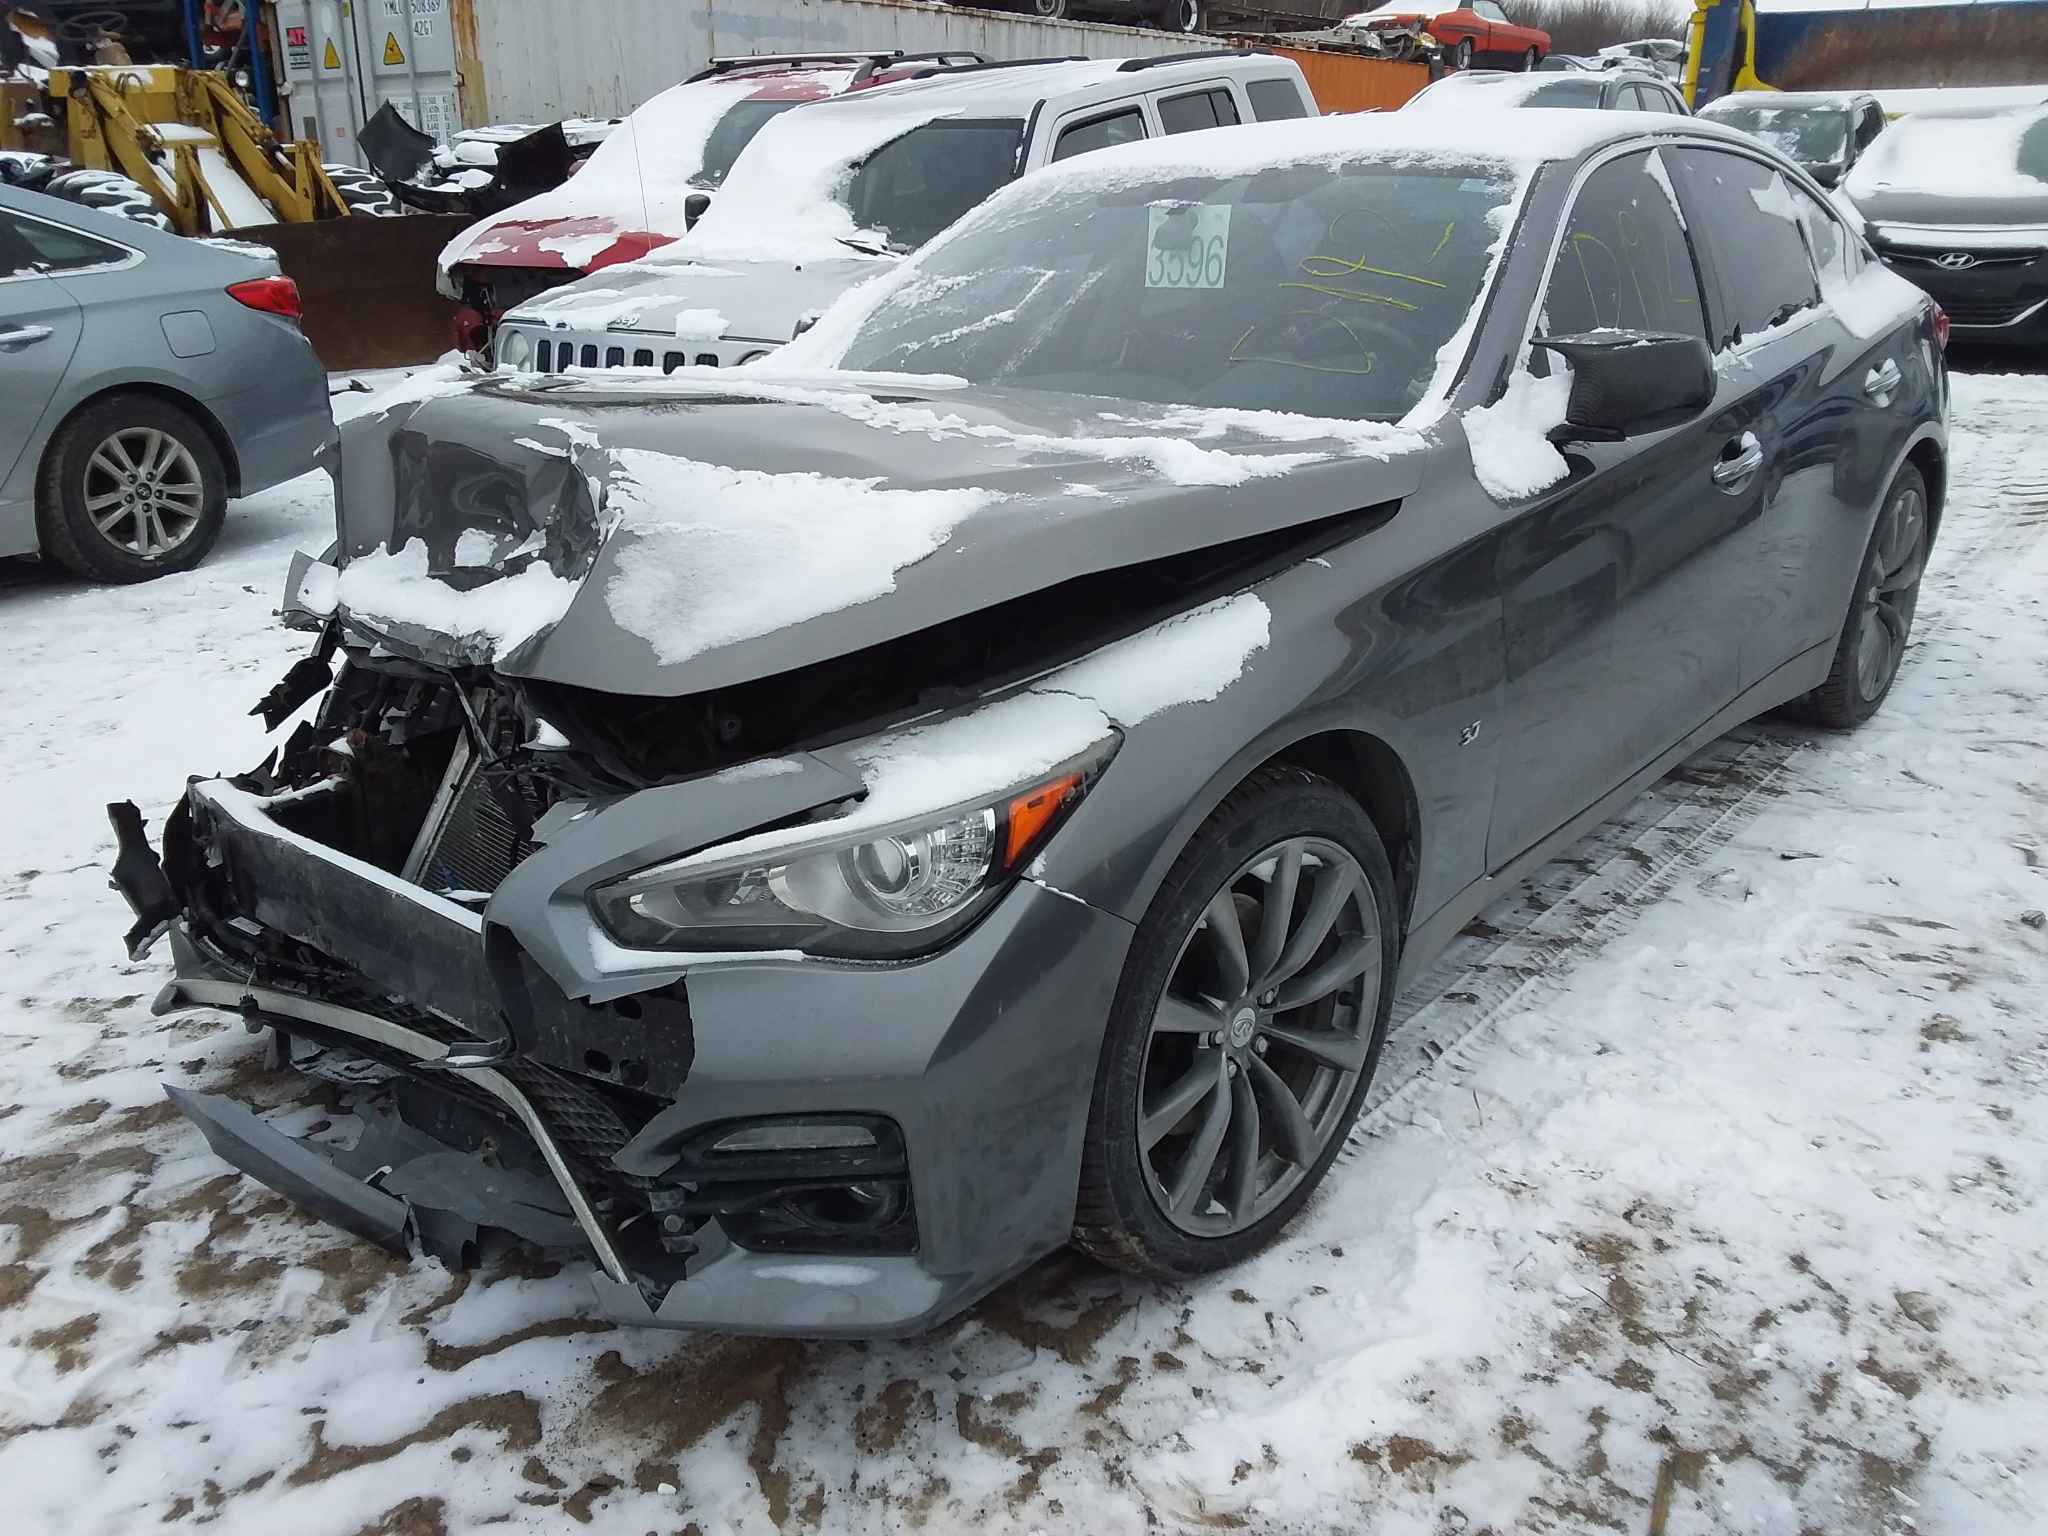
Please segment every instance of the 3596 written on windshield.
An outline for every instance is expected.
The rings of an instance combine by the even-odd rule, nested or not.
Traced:
[[[1145,284],[1147,288],[1186,289],[1220,289],[1225,283],[1231,207],[1184,204],[1177,206],[1155,204],[1150,207]]]

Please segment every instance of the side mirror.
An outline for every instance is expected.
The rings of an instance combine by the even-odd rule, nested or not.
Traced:
[[[1533,346],[1559,356],[1571,369],[1572,382],[1564,425],[1551,432],[1554,441],[1613,441],[1679,424],[1707,409],[1714,399],[1715,381],[1711,353],[1700,338],[1668,333],[1624,330],[1602,330],[1571,336],[1535,339]]]
[[[698,192],[687,195],[683,207],[686,232],[693,228],[710,206],[711,198],[708,193]]]

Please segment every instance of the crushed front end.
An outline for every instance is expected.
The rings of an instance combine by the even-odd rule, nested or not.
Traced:
[[[1124,923],[1020,879],[933,954],[814,954],[801,933],[726,951],[666,946],[602,915],[637,875],[754,832],[831,826],[866,794],[858,765],[830,748],[755,761],[729,700],[632,701],[407,660],[380,646],[339,647],[334,626],[259,709],[275,723],[319,697],[317,711],[256,771],[193,783],[164,826],[160,864],[132,805],[111,808],[121,847],[114,878],[137,912],[131,953],[166,937],[176,972],[157,1009],[224,1008],[271,1032],[273,1066],[331,1084],[351,1113],[297,1139],[230,1099],[172,1091],[220,1156],[338,1226],[393,1249],[463,1265],[496,1236],[590,1252],[605,1311],[628,1321],[778,1332],[879,1334],[925,1327],[1063,1239],[1073,1192],[1058,1170],[1077,1141],[1099,1019],[1129,931]],[[1039,957],[1078,951],[1091,963],[1048,974]]]

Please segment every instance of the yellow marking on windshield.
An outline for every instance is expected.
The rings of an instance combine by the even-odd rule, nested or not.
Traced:
[[[1374,370],[1376,358],[1355,330],[1337,316],[1303,311],[1295,315],[1337,325],[1358,345],[1363,361],[1363,367],[1351,367],[1309,363],[1289,358],[1258,353],[1245,353],[1240,350],[1259,327],[1256,322],[1248,328],[1233,346],[1227,358],[1229,362],[1259,362],[1322,374],[1357,377],[1369,376]]]
[[[1455,220],[1446,223],[1442,236],[1429,258],[1432,262],[1440,255],[1449,243],[1455,230]]]
[[[1356,292],[1338,287],[1306,282],[1288,281],[1275,285],[1281,289],[1300,289],[1350,301],[1388,306],[1408,312],[1418,312],[1421,306],[1384,295]]]
[[[1300,270],[1309,276],[1326,277],[1366,274],[1403,280],[1442,290],[1449,286],[1445,282],[1395,270],[1370,265],[1362,260],[1350,261],[1339,257],[1318,255],[1306,258],[1299,264]]]

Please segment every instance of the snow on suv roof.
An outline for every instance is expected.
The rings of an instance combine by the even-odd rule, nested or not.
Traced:
[[[1736,106],[1748,108],[1763,107],[1826,110],[1850,110],[1862,103],[1876,99],[1871,92],[1861,90],[1847,91],[1771,91],[1733,91],[1717,97],[1700,110],[1709,113],[1717,108]]]
[[[969,109],[972,116],[1025,116],[1039,102],[1059,98],[1062,105],[1085,105],[1089,96],[1116,97],[1152,90],[1180,79],[1213,78],[1220,75],[1290,74],[1290,62],[1277,56],[1217,48],[1194,56],[1152,62],[1142,59],[1077,59],[950,70],[882,85],[856,96],[843,97],[805,109],[811,114],[857,111],[883,99],[899,99],[914,94],[919,101]]]

